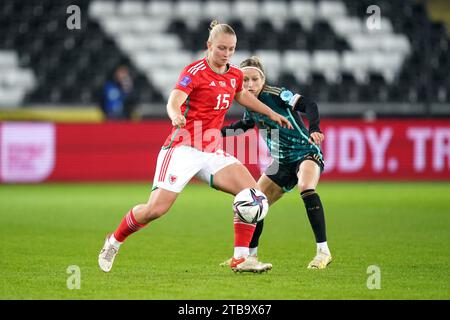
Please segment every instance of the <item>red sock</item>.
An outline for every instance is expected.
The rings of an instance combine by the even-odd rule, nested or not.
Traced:
[[[246,247],[248,248],[252,239],[256,226],[256,224],[250,224],[242,222],[239,218],[235,216],[234,219],[234,225],[235,237],[234,246],[237,247]]]
[[[122,242],[131,234],[136,232],[146,226],[146,224],[141,224],[136,221],[133,213],[131,209],[130,212],[125,215],[120,224],[114,233],[114,237],[117,241]]]

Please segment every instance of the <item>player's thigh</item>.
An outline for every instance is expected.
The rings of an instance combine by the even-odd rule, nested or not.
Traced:
[[[305,190],[312,189],[316,189],[318,183],[320,178],[321,170],[318,164],[311,160],[304,160],[300,165],[297,173],[298,181],[298,187],[301,192]]]
[[[153,189],[162,189],[178,193],[182,191],[187,184],[192,178],[202,167],[202,153],[192,147],[184,146],[183,146],[161,150],[158,156],[157,165],[153,183]]]
[[[270,206],[282,197],[284,193],[283,189],[280,187],[268,177],[264,173],[257,182],[259,190],[265,194],[268,200]]]
[[[225,167],[220,170],[214,174],[214,187],[219,190],[235,195],[241,191],[246,188],[258,188],[258,187],[256,182],[248,170],[242,163],[236,162]]]

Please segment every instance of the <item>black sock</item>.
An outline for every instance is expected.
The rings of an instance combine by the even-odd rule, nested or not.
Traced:
[[[304,202],[308,217],[316,239],[317,243],[328,241],[326,239],[326,228],[323,207],[319,196],[314,189],[309,189],[301,192],[301,196]]]
[[[259,241],[259,239],[263,230],[264,220],[260,220],[262,221],[257,222],[256,226],[252,239],[250,243],[249,248],[254,248],[258,247]]]

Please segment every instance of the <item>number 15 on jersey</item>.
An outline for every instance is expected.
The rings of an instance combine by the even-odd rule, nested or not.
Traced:
[[[219,110],[228,109],[230,105],[229,97],[230,99],[230,94],[219,94],[217,97],[217,104],[214,110]]]

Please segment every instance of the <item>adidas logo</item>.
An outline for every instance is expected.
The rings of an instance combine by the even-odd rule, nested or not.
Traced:
[[[208,85],[211,86],[216,86],[215,82],[213,81]]]

